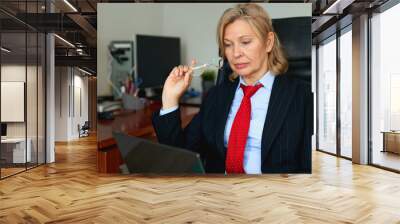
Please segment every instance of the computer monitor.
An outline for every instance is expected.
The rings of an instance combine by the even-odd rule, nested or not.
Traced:
[[[1,123],[1,134],[2,138],[3,136],[7,136],[7,124],[5,123]]]
[[[153,88],[162,87],[167,77],[172,69],[176,66],[181,64],[180,43],[180,38],[172,37],[157,36],[143,35],[136,35],[136,45],[137,53],[136,51],[137,69],[137,75],[140,83],[139,88]]]

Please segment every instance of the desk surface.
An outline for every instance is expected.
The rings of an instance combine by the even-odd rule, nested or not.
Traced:
[[[14,143],[25,142],[25,138],[14,138],[8,137],[4,139],[2,137],[1,142],[2,143]],[[27,138],[27,141],[30,141],[30,138]]]
[[[104,146],[107,147],[109,142],[107,141],[113,140],[112,131],[122,132],[130,135],[137,136],[142,136],[150,134],[154,132],[152,125],[151,118],[153,112],[159,108],[151,108],[147,107],[147,108],[133,112],[123,112],[116,116],[114,120],[99,120],[97,126],[97,141],[100,148]],[[181,107],[182,124],[186,125],[191,119],[199,110],[199,108],[193,107]]]
[[[119,172],[119,165],[122,164],[122,158],[112,135],[113,131],[120,132],[134,136],[153,139],[155,138],[155,133],[152,124],[151,117],[153,112],[160,107],[146,107],[145,109],[133,112],[123,112],[116,116],[114,120],[99,120],[97,125],[97,167],[99,172],[106,173],[114,173]],[[182,106],[181,107],[182,126],[186,126],[193,117],[199,110],[199,108]]]
[[[394,131],[381,131],[381,133],[388,134],[400,134],[400,131],[396,131],[398,130]]]

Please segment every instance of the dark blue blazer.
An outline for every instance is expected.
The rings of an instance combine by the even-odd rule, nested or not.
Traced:
[[[311,138],[313,131],[313,99],[310,84],[286,75],[277,75],[274,82],[262,135],[261,157],[262,161],[261,169],[263,173],[311,173]],[[207,173],[225,173],[226,146],[224,148],[224,131],[239,79],[232,82],[227,81],[211,89],[202,104],[199,112],[186,127],[182,130],[179,110],[160,116],[158,111],[153,114],[153,125],[160,143],[176,146],[200,153],[205,169]]]

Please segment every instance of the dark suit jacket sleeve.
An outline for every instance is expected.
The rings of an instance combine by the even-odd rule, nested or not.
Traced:
[[[184,130],[183,131],[181,127],[181,123],[180,110],[179,109],[170,113],[160,116],[158,111],[153,114],[152,122],[159,142],[160,143],[174,146],[188,149],[195,152],[202,153],[200,150],[201,141],[203,137],[202,126],[202,117],[206,110],[209,110],[212,106],[212,99],[216,88],[212,88],[209,92],[206,98],[203,102],[198,115],[197,113]]]

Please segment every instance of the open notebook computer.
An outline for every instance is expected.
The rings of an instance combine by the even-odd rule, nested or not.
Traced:
[[[140,173],[169,174],[203,174],[205,173],[199,154],[183,149],[166,145],[160,144],[136,137],[127,135],[126,134],[114,132],[113,134],[124,161],[130,173]]]

